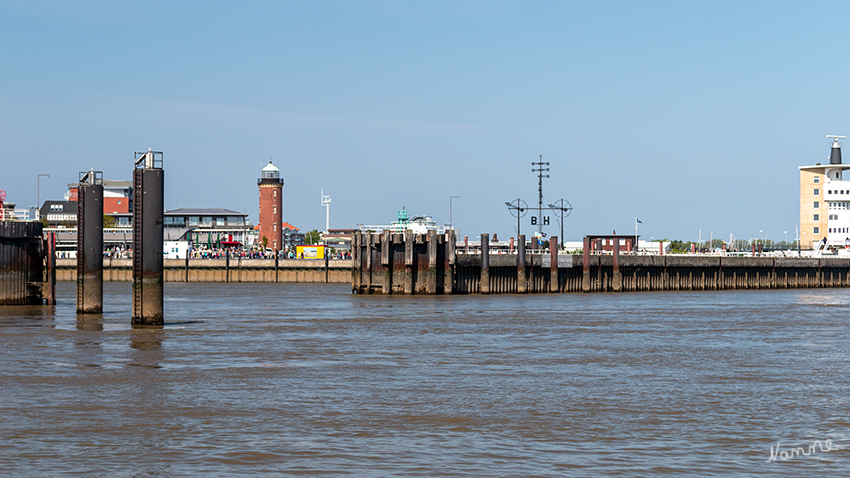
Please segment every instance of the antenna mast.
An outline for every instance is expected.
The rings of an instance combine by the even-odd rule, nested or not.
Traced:
[[[543,205],[542,179],[551,177],[548,174],[544,175],[543,172],[550,172],[549,168],[543,166],[549,166],[550,162],[542,162],[542,155],[540,155],[540,160],[537,162],[532,162],[533,167],[532,172],[538,172],[539,180],[539,197],[538,220],[540,236],[543,237],[542,231],[543,227],[543,219],[542,215]]]

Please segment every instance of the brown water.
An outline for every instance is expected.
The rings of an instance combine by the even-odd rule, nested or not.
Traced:
[[[159,329],[131,329],[129,283],[106,283],[104,315],[78,317],[74,311],[74,285],[60,282],[58,307],[0,307],[0,475],[172,476],[177,475],[462,476],[849,475],[850,403],[850,289],[818,290],[427,297],[352,296],[347,285],[166,284],[166,327]],[[832,450],[770,462],[772,445],[788,449],[830,439]]]

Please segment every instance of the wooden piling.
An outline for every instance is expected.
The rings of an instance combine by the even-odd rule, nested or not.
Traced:
[[[582,287],[582,292],[586,293],[591,292],[590,273],[590,252],[591,242],[589,238],[585,237],[583,240],[583,264]]]
[[[619,252],[620,248],[619,239],[615,238],[613,248],[613,265],[612,288],[614,292],[620,292],[622,289],[622,278],[620,269],[619,258]]]
[[[454,275],[455,255],[456,241],[454,231],[449,231],[445,233],[445,242],[443,276],[443,293],[447,295],[453,294],[455,288],[454,281]]]
[[[520,234],[517,237],[517,293],[524,294],[527,292],[527,278],[526,255],[526,248],[525,235]]]
[[[490,292],[489,254],[489,234],[484,233],[480,235],[481,241],[481,273],[480,277],[479,290],[481,294],[489,294]]]
[[[552,236],[549,241],[550,259],[550,275],[549,292],[554,293],[559,292],[558,267],[558,236]]]
[[[392,272],[391,267],[391,234],[389,230],[386,229],[382,231],[381,238],[381,278],[382,294],[391,294],[392,291],[391,286]]]
[[[429,230],[427,233],[427,244],[428,266],[428,272],[426,278],[426,293],[430,295],[435,295],[437,290],[437,239],[435,230]]]
[[[412,231],[408,230],[404,230],[404,262],[405,266],[404,275],[404,283],[403,285],[405,294],[410,295],[414,293],[413,282],[414,249],[414,240]]]

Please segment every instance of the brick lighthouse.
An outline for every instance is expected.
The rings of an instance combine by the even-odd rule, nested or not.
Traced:
[[[282,188],[284,183],[280,176],[280,170],[270,162],[261,170],[261,177],[258,181],[259,193],[259,244],[262,245],[263,237],[267,239],[266,247],[277,251],[283,249],[282,230]]]

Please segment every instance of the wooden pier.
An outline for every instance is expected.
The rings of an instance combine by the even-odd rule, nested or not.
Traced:
[[[494,254],[489,251],[487,234],[482,234],[482,249],[480,253],[466,254],[456,250],[454,233],[442,235],[433,233],[418,235],[385,231],[381,233],[355,233],[353,243],[352,292],[359,294],[489,294],[654,291],[815,288],[830,287],[850,287],[850,259],[827,257],[732,257],[685,255],[643,255],[619,254],[618,246],[612,254],[591,254],[588,247],[583,255],[558,254],[554,246],[545,254],[526,253],[525,247],[519,247],[515,254]],[[524,237],[520,236],[518,243],[524,246]],[[555,245],[557,240],[553,237],[550,244]]]

